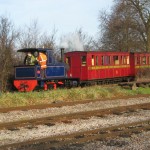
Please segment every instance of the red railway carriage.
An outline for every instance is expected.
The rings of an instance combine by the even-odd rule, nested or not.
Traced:
[[[65,53],[65,60],[66,62],[70,67],[69,71],[67,73],[68,77],[79,78],[80,78],[80,82],[96,80],[95,81],[107,79],[108,80],[113,79],[113,78],[117,80],[118,79],[123,79],[121,80],[127,79],[125,80],[134,78],[135,72],[133,68],[134,68],[134,58],[133,60],[134,55],[130,53],[126,52],[110,52],[90,51],[75,51],[73,52],[69,52]]]

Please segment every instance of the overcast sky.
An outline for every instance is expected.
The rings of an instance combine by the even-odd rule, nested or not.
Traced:
[[[111,8],[113,4],[113,0],[0,0],[0,16],[3,15],[7,15],[5,16],[10,17],[11,21],[16,25],[14,26],[20,27],[25,25],[29,25],[33,20],[37,20],[40,28],[44,31],[52,31],[54,28],[58,30],[57,34],[62,35],[73,32],[77,29],[82,28],[84,32],[88,33],[88,34],[93,36],[97,34],[99,24],[98,19],[99,11],[104,10],[105,10],[109,11]]]

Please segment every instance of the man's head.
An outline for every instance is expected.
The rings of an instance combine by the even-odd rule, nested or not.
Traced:
[[[38,52],[36,50],[34,53],[35,58],[36,57],[38,57]]]

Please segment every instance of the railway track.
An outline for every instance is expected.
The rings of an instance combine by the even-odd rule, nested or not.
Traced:
[[[78,104],[83,104],[93,102],[93,100],[86,100],[88,101],[83,101],[69,102],[65,102],[57,101],[53,103],[49,104],[44,104],[36,105],[26,106],[14,107],[4,108],[0,108],[0,113],[5,113],[13,111],[25,111],[37,109],[41,109],[52,108],[57,107],[59,108],[65,106],[72,106]]]
[[[84,119],[82,120],[88,119],[93,116],[100,117],[104,117],[107,115],[121,115],[127,113],[136,112],[139,110],[150,110],[150,103],[143,103],[145,104],[140,104],[125,106],[116,107],[112,108],[104,109],[89,111],[75,113],[59,115],[55,116],[44,117],[40,118],[30,119],[18,121],[3,123],[0,124],[0,130],[9,130],[13,131],[15,130],[19,130],[20,127],[30,128],[30,129],[34,128],[38,125],[42,125],[53,126],[57,123],[58,123],[62,122],[67,124],[72,122],[73,119]]]
[[[39,150],[43,149],[45,150],[52,149],[64,146],[65,145],[78,144],[96,140],[102,140],[110,138],[113,138],[118,136],[123,137],[128,137],[132,135],[132,134],[136,134],[140,133],[144,131],[150,131],[150,120],[145,120],[147,121],[143,121],[125,124],[121,124],[121,125],[104,128],[100,128],[88,131],[74,133],[67,135],[61,135],[52,137],[48,137],[41,139],[33,140],[25,142],[18,143],[2,146],[1,145],[0,150],[10,149],[9,150],[13,149],[24,150]]]
[[[1,146],[0,149],[31,149],[42,149],[44,145],[44,149],[48,149],[65,145],[76,143],[81,143],[94,140],[102,140],[107,138],[111,138],[115,136],[129,136],[134,133],[139,133],[143,131],[149,131],[150,129],[150,120],[146,120],[148,121],[142,121],[133,123],[123,124],[122,125],[105,128],[100,128],[88,131],[72,133],[73,134],[61,135],[53,136],[40,139],[33,140],[22,142]],[[142,104],[139,104],[127,106],[123,106],[106,109],[97,110],[68,114],[53,116],[42,118],[19,121],[0,124],[0,130],[4,129],[5,130],[10,130],[12,131],[19,130],[20,127],[28,128],[31,129],[38,125],[42,125],[53,126],[57,123],[58,123],[62,122],[67,124],[71,123],[73,119],[84,119],[82,120],[88,119],[93,116],[99,117],[100,118],[107,117],[107,115],[117,115],[122,116],[120,115],[126,114],[131,115],[132,113],[144,110],[150,110],[150,103],[146,103]]]

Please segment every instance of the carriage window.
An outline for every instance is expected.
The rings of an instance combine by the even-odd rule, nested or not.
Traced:
[[[138,65],[140,64],[140,57],[135,57],[135,64]]]
[[[146,64],[146,56],[145,56],[143,57],[142,58],[142,64]]]
[[[122,64],[126,65],[128,60],[129,63],[128,56],[121,56],[121,58]]]
[[[104,62],[105,60],[103,55],[101,58],[101,64],[104,65]]]
[[[82,56],[81,59],[82,66],[86,66],[86,56]]]
[[[99,63],[98,56],[96,56],[96,65],[98,66]]]
[[[135,66],[137,63],[137,57],[135,55]]]
[[[129,60],[129,56],[126,57],[127,65],[129,65],[130,61]]]
[[[124,56],[121,56],[121,64],[124,64]]]
[[[113,61],[115,65],[119,65],[119,57],[117,56],[113,56]]]
[[[66,57],[66,64],[69,64],[70,66],[70,57]]]
[[[93,67],[94,65],[94,55],[92,55],[92,63],[91,61]]]
[[[108,65],[110,64],[110,56],[105,56],[105,64]]]

